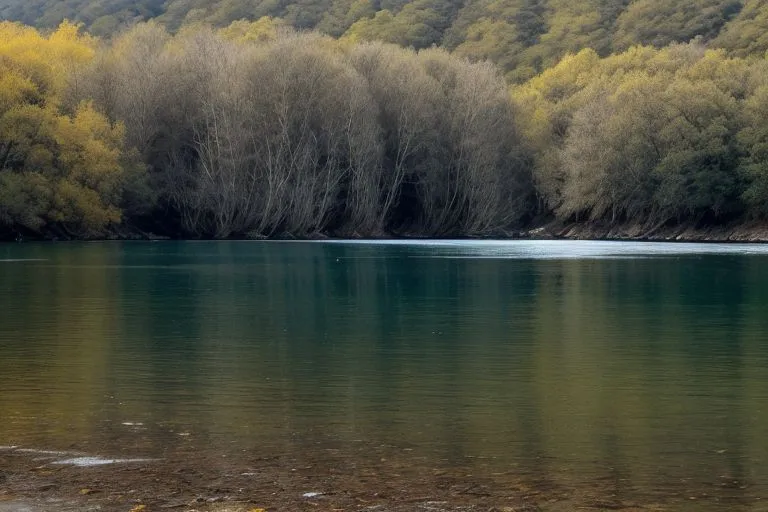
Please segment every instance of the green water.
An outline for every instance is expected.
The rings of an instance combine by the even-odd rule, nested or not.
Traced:
[[[744,504],[768,499],[768,247],[584,242],[325,243],[309,242],[165,242],[155,243],[9,244],[0,247],[0,445],[157,457],[189,451],[321,458],[329,449],[351,463],[393,458],[414,468],[467,467],[479,476],[523,475],[567,487],[607,485],[611,492],[652,500],[690,494]]]

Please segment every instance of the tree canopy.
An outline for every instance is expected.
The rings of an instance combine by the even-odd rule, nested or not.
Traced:
[[[278,2],[273,0],[0,0],[0,18],[16,21],[41,28],[54,28],[67,19],[84,25],[93,35],[110,36],[123,31],[138,22],[155,19],[174,32],[187,25],[205,24],[223,28],[238,20],[255,21],[263,17],[278,19],[280,23],[301,30],[312,29],[336,37],[344,37],[353,41],[376,40],[419,49],[440,46],[472,59],[490,59],[502,67],[510,80],[523,81],[553,65],[568,53],[591,47],[601,56],[626,50],[634,45],[651,45],[659,48],[675,42],[686,43],[696,38],[735,52],[740,56],[764,53],[768,48],[765,26],[768,19],[768,3],[762,0],[588,0],[576,2],[564,0],[291,0]]]
[[[235,21],[225,24],[216,3],[188,10],[178,24],[168,18],[174,1],[164,3],[154,21],[126,24],[123,31],[101,38],[66,20],[50,31],[11,22],[0,22],[0,231],[102,236],[123,222],[173,236],[211,237],[337,234],[350,235],[492,236],[543,219],[635,224],[649,230],[672,224],[723,223],[768,217],[768,61],[758,39],[746,40],[728,27],[760,22],[760,2],[743,6],[718,0],[677,1],[675,10],[654,0],[626,2],[543,0],[487,0],[459,3],[354,0],[344,8],[361,16],[330,20],[342,7],[317,4],[317,19],[305,22],[338,36],[294,29],[298,22],[288,14],[311,16],[312,10],[291,11],[288,3],[251,22],[242,17],[255,11],[229,2]],[[664,23],[645,23],[664,12]]]
[[[119,123],[112,123],[85,100],[67,108],[64,104],[67,95],[77,94],[78,86],[76,76],[95,56],[95,43],[90,37],[78,35],[78,27],[66,23],[46,37],[32,29],[3,21],[0,28],[0,223],[36,230],[47,223],[83,235],[100,231],[106,224],[120,221],[121,213],[119,207],[121,181],[124,169],[123,126]]]

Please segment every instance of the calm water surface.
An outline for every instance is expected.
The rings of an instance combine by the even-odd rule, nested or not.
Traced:
[[[709,495],[752,503],[768,499],[768,246],[578,242],[319,243],[315,242],[169,242],[159,243],[11,244],[0,246],[0,444],[52,449],[75,448],[110,455],[163,456],[175,450],[214,451],[218,453],[310,454],[332,449],[352,460],[392,453],[415,467],[465,466],[482,475],[529,474],[565,487],[609,481],[616,492],[642,496]]]

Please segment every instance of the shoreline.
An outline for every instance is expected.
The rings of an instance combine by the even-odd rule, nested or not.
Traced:
[[[68,512],[94,510],[119,512],[173,510],[204,512],[249,512],[319,510],[389,512],[422,511],[426,512],[513,511],[529,512],[571,510],[567,508],[541,508],[542,492],[535,483],[521,475],[513,476],[502,485],[485,477],[469,474],[465,468],[433,468],[417,471],[407,465],[404,460],[350,460],[333,453],[326,458],[309,455],[303,457],[280,455],[218,459],[203,453],[171,453],[168,457],[151,461],[96,465],[88,467],[58,464],[49,450],[0,450],[0,512]],[[572,504],[575,498],[566,490],[549,487],[547,501]],[[609,504],[623,509],[634,504],[615,499]]]
[[[543,232],[555,239],[572,240],[658,242],[703,243],[768,243],[768,223],[757,222],[726,225],[699,227],[689,225],[666,226],[648,229],[646,226],[629,224],[614,226],[607,226],[597,223],[552,223],[533,230],[528,233]]]
[[[725,244],[747,243],[754,244],[768,243],[768,222],[758,222],[700,227],[689,225],[666,226],[649,229],[643,225],[627,224],[609,226],[599,223],[565,223],[554,221],[532,227],[485,236],[451,236],[431,237],[408,233],[385,233],[375,236],[344,233],[318,233],[302,237],[286,234],[270,237],[252,237],[242,236],[219,239],[163,236],[137,230],[116,230],[104,236],[60,238],[44,234],[21,239],[10,237],[0,238],[0,243],[75,242],[137,241],[319,241],[327,240],[342,241],[347,240],[364,241],[407,240],[420,241],[462,240],[472,241],[559,240],[634,242],[698,243]]]
[[[165,510],[177,510],[188,512],[262,512],[322,510],[344,512],[560,512],[579,510],[641,512],[717,510],[724,505],[730,510],[740,510],[739,506],[757,501],[744,495],[744,491],[713,494],[711,488],[682,485],[676,492],[649,489],[639,494],[609,479],[563,482],[554,475],[536,475],[521,468],[492,474],[477,474],[467,466],[414,466],[411,458],[402,456],[365,459],[349,458],[347,453],[331,452],[326,456],[274,454],[225,457],[197,452],[171,453],[160,459],[83,467],[56,464],[43,450],[14,451],[0,450],[0,512],[71,512],[89,510],[112,512],[155,512]]]

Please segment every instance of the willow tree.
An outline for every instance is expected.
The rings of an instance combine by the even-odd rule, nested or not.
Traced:
[[[472,234],[487,234],[507,228],[526,211],[531,190],[526,148],[518,131],[516,113],[509,100],[506,86],[495,68],[489,64],[478,63],[474,64],[453,57],[443,50],[430,50],[419,53],[419,61],[426,71],[437,83],[441,92],[435,102],[437,106],[433,121],[435,136],[429,161],[422,165],[419,174],[419,187],[423,219],[422,229],[431,234],[442,235],[451,233]]]
[[[313,36],[295,36],[279,41],[264,51],[249,68],[247,78],[250,90],[259,92],[250,96],[251,131],[261,165],[258,171],[265,177],[267,183],[263,219],[258,229],[273,231],[279,227],[297,234],[305,234],[326,229],[336,216],[346,214],[348,219],[361,229],[368,231],[374,226],[377,210],[378,178],[380,170],[378,159],[379,134],[374,107],[364,79],[346,64],[340,54],[333,51],[329,41]],[[339,210],[339,201],[342,196],[346,199],[344,206]]]
[[[377,107],[377,122],[381,129],[383,152],[381,166],[383,171],[369,184],[376,189],[377,198],[375,206],[376,221],[374,228],[379,232],[389,227],[400,228],[403,223],[403,210],[408,210],[414,194],[405,189],[418,182],[416,171],[430,146],[434,144],[434,122],[435,102],[440,96],[439,85],[419,63],[415,52],[380,43],[365,43],[354,47],[349,58],[355,69],[367,80],[368,88]]]

